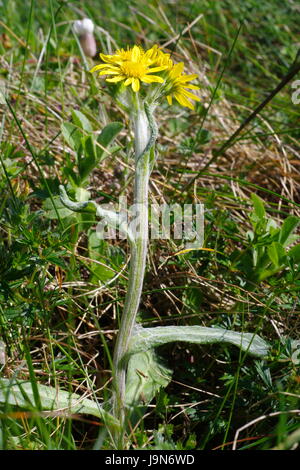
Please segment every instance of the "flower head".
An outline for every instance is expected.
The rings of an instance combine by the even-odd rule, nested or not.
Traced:
[[[200,101],[200,98],[196,95],[187,90],[189,89],[196,90],[200,88],[195,85],[188,83],[198,77],[197,73],[189,75],[183,74],[184,65],[182,62],[175,65],[168,71],[167,84],[166,88],[167,92],[167,99],[169,104],[172,105],[172,101],[173,97],[183,106],[194,110],[194,106],[189,99],[196,101]]]
[[[184,65],[183,63],[174,64],[169,54],[162,52],[156,44],[145,52],[142,47],[136,45],[126,49],[119,49],[112,55],[99,54],[104,63],[94,67],[90,72],[99,71],[99,76],[107,76],[105,81],[113,83],[123,82],[125,86],[131,85],[133,91],[138,92],[141,88],[141,82],[146,84],[155,83],[161,84],[154,93],[150,90],[146,97],[150,102],[157,101],[159,97],[166,96],[169,104],[172,105],[173,96],[182,106],[194,109],[193,103],[189,100],[200,101],[199,97],[187,90],[196,90],[200,87],[188,83],[198,77],[197,74],[187,75],[183,73]]]
[[[150,52],[152,49],[152,56],[154,61],[155,59],[155,64],[162,66],[166,66],[166,70],[171,69],[173,66],[173,62],[170,57],[170,54],[162,52],[158,47],[159,46],[153,46],[151,50],[150,48]]]
[[[140,82],[149,83],[162,83],[165,81],[161,76],[153,75],[166,69],[166,65],[151,67],[155,61],[155,52],[153,48],[145,52],[141,47],[135,45],[131,48],[126,50],[122,49],[117,50],[114,55],[109,55],[99,54],[104,64],[97,65],[90,71],[92,72],[100,70],[99,76],[106,75],[110,76],[105,80],[114,83],[124,81],[125,86],[131,85],[134,92],[138,92],[140,89]]]

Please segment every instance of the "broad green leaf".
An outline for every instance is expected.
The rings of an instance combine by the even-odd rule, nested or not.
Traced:
[[[64,122],[61,127],[62,132],[63,136],[70,147],[77,152],[81,146],[81,142],[82,134],[80,130],[74,125],[73,124],[68,122]]]
[[[107,153],[106,150],[113,141],[123,127],[121,123],[116,122],[112,122],[104,128],[98,137],[96,143],[93,136],[89,136],[81,140],[83,149],[83,155],[78,161],[78,167],[81,181],[84,181],[104,157],[108,155],[108,151]]]
[[[122,130],[123,126],[121,123],[117,122],[111,122],[111,123],[104,127],[97,139],[98,144],[97,149],[97,158],[99,162],[103,157],[103,153],[105,157],[107,154],[105,150],[113,141],[117,136],[121,130]]]
[[[258,336],[250,333],[241,333],[218,328],[212,328],[196,326],[168,326],[170,327],[138,328],[130,343],[129,347],[128,368],[126,386],[126,402],[128,406],[135,406],[141,401],[145,404],[150,402],[160,387],[166,387],[170,381],[172,372],[161,364],[153,349],[166,343],[179,341],[199,344],[222,343],[220,342],[229,343],[239,347],[243,350],[254,356],[263,357],[268,354],[269,347],[267,343]]]
[[[78,168],[81,180],[84,181],[95,167],[98,163],[97,159],[97,155],[96,148],[93,136],[89,136],[82,139],[83,153],[78,160]]]
[[[289,237],[296,228],[300,222],[300,221],[299,217],[292,216],[288,216],[284,221],[279,234],[279,239],[278,241],[283,245],[285,245],[288,240]]]
[[[265,269],[261,270],[261,271],[258,276],[258,281],[262,281],[268,278],[273,276],[282,270],[282,267],[275,267],[277,268],[269,269]]]
[[[164,366],[162,364],[152,348],[147,351],[132,355],[129,361],[128,366],[126,384],[126,404],[129,406],[134,406],[142,402],[142,403],[146,404],[150,403],[158,390],[162,387],[166,387],[171,380],[172,375],[172,371]]]
[[[23,169],[18,163],[18,162],[9,158],[6,159],[2,161],[5,167],[6,171],[7,174],[12,177],[17,177],[17,175],[23,171]],[[0,174],[2,174],[3,170],[3,168],[1,165]]]
[[[300,244],[297,245],[293,247],[289,250],[288,255],[293,258],[294,262],[299,263],[300,261]]]
[[[254,356],[260,357],[268,355],[269,345],[257,335],[250,333],[242,333],[220,328],[213,328],[197,326],[164,326],[166,327],[142,328],[136,332],[130,342],[129,349],[129,354],[134,354],[147,351],[152,348],[171,342],[179,341],[200,344],[223,343],[229,343],[234,345]]]
[[[83,113],[77,110],[72,110],[72,118],[75,125],[79,127],[85,131],[89,133],[91,133],[93,129],[89,120]]]
[[[252,192],[251,197],[253,204],[255,213],[259,220],[264,219],[266,215],[264,204],[263,200],[258,196],[254,193],[253,194]]]
[[[72,169],[67,167],[65,167],[62,169],[62,173],[66,178],[72,187],[75,187],[79,185],[80,183],[79,179],[79,175]]]
[[[266,229],[267,232],[274,236],[278,233],[280,232],[280,231],[277,224],[275,220],[270,218],[270,219],[267,220]]]
[[[102,244],[105,243],[104,241],[99,239],[97,232],[94,230],[90,230],[88,233],[88,241],[89,257],[93,259],[98,259],[100,254],[101,257],[102,251]]]
[[[109,269],[109,266],[99,265],[101,264],[96,264],[94,265],[93,265],[91,270],[92,272],[91,279],[90,277],[91,282],[99,283],[98,282],[104,283],[110,280],[114,277],[115,273],[113,270]]]
[[[280,243],[276,242],[274,242],[270,245],[269,245],[267,249],[268,255],[275,267],[279,267],[282,263],[283,258],[284,259],[286,255],[285,251],[283,247]]]
[[[125,260],[124,254],[119,247],[115,246],[115,247],[110,244],[105,240],[100,239],[96,231],[91,229],[88,233],[88,243],[89,257],[96,261],[91,264],[91,270],[94,275],[91,279],[96,282],[99,281],[105,282],[113,278],[116,274],[116,270],[120,270]],[[97,261],[102,262],[98,265]],[[107,261],[110,260],[110,263]]]
[[[76,413],[93,415],[101,419],[110,426],[118,427],[118,421],[112,415],[107,412],[98,404],[94,401],[86,398],[82,398],[80,395],[61,390],[48,386],[37,384],[41,405],[43,410],[59,412],[63,414],[72,414]],[[31,382],[27,381],[4,379],[6,378],[0,378],[0,403],[4,405],[12,405],[22,408],[35,407],[35,403],[34,394]]]
[[[54,196],[53,198],[53,202],[52,202],[51,198],[47,198],[43,203],[43,208],[45,211],[45,216],[50,219],[57,219],[57,211],[61,219],[74,215],[72,211],[65,207],[62,203],[59,196]],[[54,202],[55,205],[55,209],[53,203]]]
[[[91,281],[92,280],[105,282],[113,278],[115,274],[114,270],[107,266],[108,260],[108,255],[107,242],[104,240],[100,240],[96,231],[92,230],[88,232],[88,243],[89,257],[96,262],[91,264],[91,271],[95,275],[91,277]],[[103,263],[99,265],[96,261]]]
[[[77,187],[75,191],[75,193],[76,201],[81,202],[86,202],[90,200],[90,195],[91,195],[89,191],[84,188],[80,187]]]

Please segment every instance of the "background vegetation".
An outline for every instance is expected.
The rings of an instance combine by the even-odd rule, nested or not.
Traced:
[[[210,164],[213,154],[286,74],[299,49],[298,28],[299,7],[295,1],[209,1],[193,2],[164,0],[112,1],[1,0],[0,5],[0,87],[6,98],[1,97],[0,188],[0,364],[2,377],[18,377],[105,400],[111,385],[111,356],[127,284],[127,242],[120,240],[99,242],[95,236],[95,218],[73,215],[59,205],[58,184],[70,184],[78,178],[78,142],[85,142],[80,150],[85,158],[102,128],[110,121],[121,121],[124,126],[109,151],[99,156],[101,163],[82,185],[82,198],[87,190],[100,202],[117,201],[120,194],[131,197],[132,176],[126,116],[113,104],[109,88],[86,72],[95,62],[84,58],[71,28],[73,20],[87,16],[94,20],[99,52],[137,43],[146,46],[159,43],[172,53],[175,61],[184,61],[190,73],[199,73],[201,101],[193,112],[179,107],[164,106],[159,114],[159,159],[153,173],[150,201],[176,203],[204,202],[205,208],[205,247],[215,251],[200,250],[176,256],[182,245],[166,240],[151,241],[140,319],[145,326],[184,325],[218,326],[257,333],[271,344],[271,356],[263,362],[246,357],[233,347],[174,344],[160,348],[160,356],[175,370],[171,384],[157,395],[143,420],[131,434],[128,446],[137,449],[230,449],[237,431],[255,420],[238,434],[237,449],[291,448],[297,446],[299,431],[299,365],[297,354],[299,331],[299,271],[300,251],[296,244],[299,209],[299,105],[292,104],[290,83],[279,93],[223,155]],[[22,412],[3,404],[0,419],[0,445],[2,449],[90,449],[98,446],[97,437],[103,423],[89,416],[44,416],[35,405]]]

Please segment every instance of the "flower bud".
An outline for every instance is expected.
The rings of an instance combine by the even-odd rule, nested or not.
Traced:
[[[79,39],[82,49],[86,56],[90,57],[94,57],[97,51],[96,42],[93,33],[94,29],[94,25],[91,19],[87,18],[81,20],[76,20],[73,25],[73,29],[75,34],[79,36]]]
[[[87,18],[82,19],[84,20],[76,20],[73,25],[74,32],[79,36],[83,35],[87,33],[91,33],[92,34],[94,30],[94,25],[91,19]]]

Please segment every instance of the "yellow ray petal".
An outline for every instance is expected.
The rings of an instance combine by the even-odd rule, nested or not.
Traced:
[[[134,92],[138,92],[140,88],[140,82],[138,78],[133,78],[132,81],[132,88]]]
[[[121,81],[127,78],[123,75],[118,75],[118,76],[111,78],[107,78],[106,81],[109,82],[116,83]]]
[[[120,71],[114,71],[109,69],[107,70],[103,70],[98,74],[99,76],[104,75],[119,75],[120,73]]]
[[[197,101],[201,101],[199,97],[192,93],[184,89],[181,90],[181,94],[182,94],[187,97],[193,100]]]
[[[196,90],[199,90],[200,88],[200,87],[195,85],[189,84],[185,84],[184,87],[185,88]]]
[[[183,83],[191,81],[197,78],[198,76],[197,74],[193,74],[191,75],[184,75],[178,79]]]
[[[166,70],[169,67],[165,65],[166,66],[153,67],[154,68],[149,67],[151,68],[148,68],[148,72],[153,73],[160,71]]]
[[[181,62],[177,64],[173,66],[173,67],[170,71],[170,76],[173,78],[175,78],[179,76],[182,72],[184,68],[184,64],[185,63]]]
[[[144,57],[147,58],[151,59],[155,59],[159,51],[158,47],[159,46],[155,45],[154,46],[145,52]]]
[[[99,70],[109,67],[109,65],[107,64],[100,64],[95,66],[89,71],[92,73],[98,70]]]
[[[141,51],[139,47],[135,45],[132,50],[131,60],[134,62],[138,62],[139,59],[141,55]]]
[[[113,62],[114,58],[113,60],[114,56],[112,55],[106,55],[102,53],[99,54],[102,61],[105,62]]]
[[[153,75],[145,75],[141,77],[141,81],[145,82],[146,83],[152,83],[154,82],[159,83],[163,83],[164,81],[165,80],[161,77],[160,77]]]
[[[174,96],[176,99],[182,106],[187,107],[193,110],[194,108],[193,104],[188,100],[180,93],[174,93]]]
[[[172,97],[173,96],[169,95],[166,97],[169,105],[172,105]]]
[[[130,77],[126,79],[124,83],[125,86],[127,86],[131,84],[133,80],[133,79],[134,78]]]

